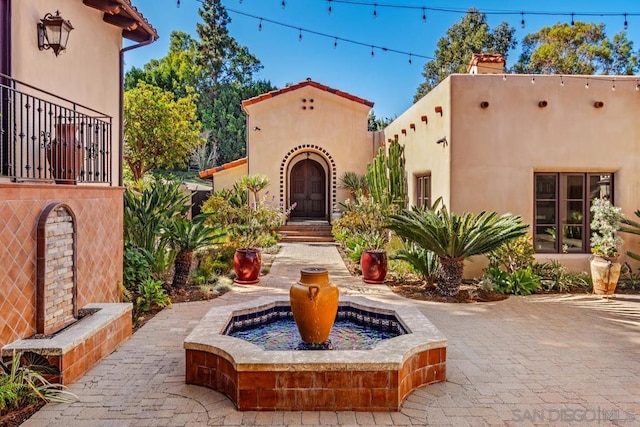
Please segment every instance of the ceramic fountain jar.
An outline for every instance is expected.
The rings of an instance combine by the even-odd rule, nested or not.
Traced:
[[[82,144],[78,143],[77,136],[78,126],[70,123],[61,123],[56,125],[55,137],[46,148],[46,156],[50,166],[52,175],[57,184],[75,184],[82,170],[84,156]]]
[[[291,309],[297,326],[303,341],[310,344],[321,344],[328,340],[337,314],[339,291],[337,286],[330,281],[327,269],[323,268],[306,268],[301,270],[301,278],[290,289],[290,297]]]

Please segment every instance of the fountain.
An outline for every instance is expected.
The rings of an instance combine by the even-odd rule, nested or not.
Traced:
[[[397,411],[408,394],[419,386],[444,381],[446,376],[446,339],[416,307],[385,304],[362,297],[342,297],[337,303],[338,289],[329,282],[326,269],[302,269],[300,281],[290,289],[290,302],[278,297],[264,297],[232,306],[212,308],[184,341],[186,356],[186,382],[211,388],[228,396],[240,410],[310,410]],[[364,335],[359,335],[357,346],[348,338],[346,347],[334,336],[346,321],[348,335],[358,328],[364,329]],[[300,312],[307,315],[306,321],[315,326],[301,325]],[[238,338],[244,333],[257,337],[257,341],[247,341],[247,337]],[[302,341],[293,328],[294,316]],[[330,307],[323,311],[323,302]],[[330,332],[335,319],[336,327]]]

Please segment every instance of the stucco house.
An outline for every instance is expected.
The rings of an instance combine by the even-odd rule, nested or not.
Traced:
[[[409,206],[429,204],[439,197],[454,212],[478,212],[486,210],[518,214],[530,225],[538,260],[556,259],[574,270],[588,271],[590,202],[595,197],[608,197],[630,217],[640,206],[640,145],[640,94],[637,76],[577,76],[504,74],[504,57],[482,54],[473,57],[467,74],[452,74],[379,133],[366,132],[366,116],[372,103],[311,81],[307,81],[245,101],[243,105],[248,117],[248,158],[243,160],[242,168],[219,167],[222,177],[218,183],[215,170],[202,174],[213,178],[215,190],[246,173],[263,173],[271,179],[270,190],[278,195],[280,203],[287,204],[307,198],[319,197],[318,218],[330,219],[331,213],[347,195],[336,190],[336,180],[346,171],[364,172],[380,144],[397,139],[405,148]],[[464,269],[468,276],[480,275],[485,265],[479,257]],[[633,237],[625,235],[625,248],[633,248],[637,243]],[[316,215],[315,210],[306,208],[296,214],[306,217]],[[317,185],[319,196],[308,190]]]
[[[90,303],[117,302],[121,300],[123,245],[122,128],[122,84],[124,51],[154,42],[158,33],[128,0],[59,0],[54,4],[48,0],[0,0],[0,118],[1,122],[0,179],[0,266],[0,347],[38,332],[46,333],[70,323],[74,312]],[[125,339],[127,331],[115,331],[96,345],[113,346]],[[62,44],[55,38],[62,31]],[[129,40],[129,47],[123,48],[124,40]],[[101,352],[96,350],[93,359]]]

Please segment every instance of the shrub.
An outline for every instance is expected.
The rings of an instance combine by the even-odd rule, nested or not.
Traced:
[[[151,279],[147,279],[138,285],[138,295],[136,299],[136,307],[138,311],[144,312],[148,311],[152,308],[162,308],[171,304],[171,301],[163,287],[163,282]]]
[[[489,265],[492,267],[498,267],[510,274],[520,270],[526,268],[534,264],[534,255],[535,251],[530,236],[522,236],[505,243],[495,250],[488,253]]]
[[[591,228],[591,237],[590,244],[592,253],[598,256],[614,258],[619,255],[619,248],[622,244],[622,239],[617,235],[617,231],[621,229],[621,221],[623,218],[621,208],[613,206],[608,200],[597,198],[593,200],[591,208],[592,217],[590,226]]]
[[[439,265],[438,258],[434,252],[420,247],[411,242],[403,240],[403,246],[391,258],[404,261],[410,265],[413,271],[421,276],[427,283],[431,285],[437,282]]]
[[[541,289],[547,292],[554,292],[563,293],[577,291],[587,291],[591,286],[591,281],[589,273],[577,273],[569,272],[567,268],[561,264],[556,260],[543,263],[535,263],[533,266],[534,273],[541,277]]]
[[[531,266],[518,270],[512,273],[508,273],[497,267],[489,267],[483,282],[486,280],[493,284],[493,289],[497,292],[505,294],[525,295],[529,295],[539,290],[541,285],[540,277],[534,273]]]

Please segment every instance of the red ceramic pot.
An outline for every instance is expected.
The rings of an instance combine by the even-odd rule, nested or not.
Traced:
[[[72,124],[56,124],[56,136],[46,148],[46,156],[51,168],[51,172],[57,184],[75,184],[79,176],[83,166],[84,155],[82,145],[78,143],[76,135],[79,126]]]
[[[383,284],[386,277],[387,271],[387,254],[385,250],[367,250],[362,253],[360,263],[363,276],[363,280],[365,283],[376,284]]]
[[[236,283],[243,284],[254,284],[259,282],[259,275],[261,267],[261,254],[259,250],[255,248],[241,248],[236,250],[234,257],[234,269],[236,276],[234,280]]]

